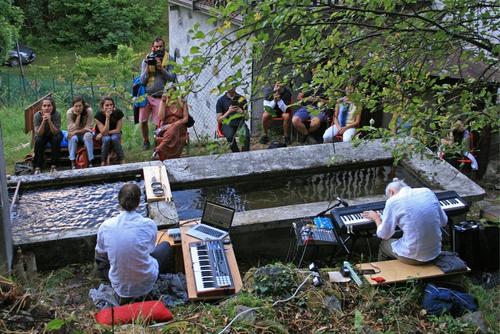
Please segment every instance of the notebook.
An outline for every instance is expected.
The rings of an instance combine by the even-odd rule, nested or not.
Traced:
[[[200,224],[193,227],[186,233],[191,236],[203,240],[218,240],[226,237],[232,224],[235,211],[235,209],[211,202],[206,201],[204,207]]]

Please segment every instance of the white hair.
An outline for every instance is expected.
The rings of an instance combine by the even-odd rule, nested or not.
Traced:
[[[403,187],[407,187],[408,185],[403,181],[405,180],[400,180],[397,178],[393,178],[392,182],[391,182],[386,186],[385,193],[388,198],[389,196],[389,190],[391,189],[395,191],[396,193],[400,191]]]

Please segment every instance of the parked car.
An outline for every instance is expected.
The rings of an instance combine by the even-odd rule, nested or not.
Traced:
[[[19,45],[19,54],[23,65],[32,63],[35,59],[36,58],[36,54],[32,48],[23,45]],[[12,67],[16,67],[19,66],[19,58],[16,45],[7,53],[7,59],[5,63],[6,64]]]

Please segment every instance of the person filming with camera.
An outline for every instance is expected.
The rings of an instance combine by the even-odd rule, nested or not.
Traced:
[[[152,122],[156,125],[158,124],[158,115],[164,86],[165,86],[168,81],[175,82],[175,75],[166,69],[164,65],[165,53],[165,44],[162,38],[158,37],[152,43],[150,52],[142,62],[141,67],[141,73],[140,77],[141,83],[145,86],[145,90],[147,97],[147,104],[139,109],[139,121],[141,125],[141,129],[143,140],[143,149],[147,150],[150,149],[148,121],[151,115]]]

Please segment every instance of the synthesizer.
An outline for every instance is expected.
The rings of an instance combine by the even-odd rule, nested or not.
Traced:
[[[334,233],[332,229],[322,228],[317,228],[319,227],[309,225],[297,226],[294,224],[299,243],[299,244],[304,245],[332,245],[337,244],[337,240]]]
[[[362,212],[372,210],[382,215],[385,205],[385,201],[381,201],[379,202],[375,202],[351,206],[343,208],[337,208],[331,211],[333,218],[341,232],[354,233],[365,231],[376,230],[376,224],[372,221],[361,216]],[[441,207],[449,217],[467,213],[469,206],[455,191],[446,191],[435,194],[438,199]]]
[[[235,289],[222,240],[211,240],[207,241],[193,242],[189,244],[192,266],[194,277],[197,295],[201,296],[210,295],[221,295],[234,293]]]

